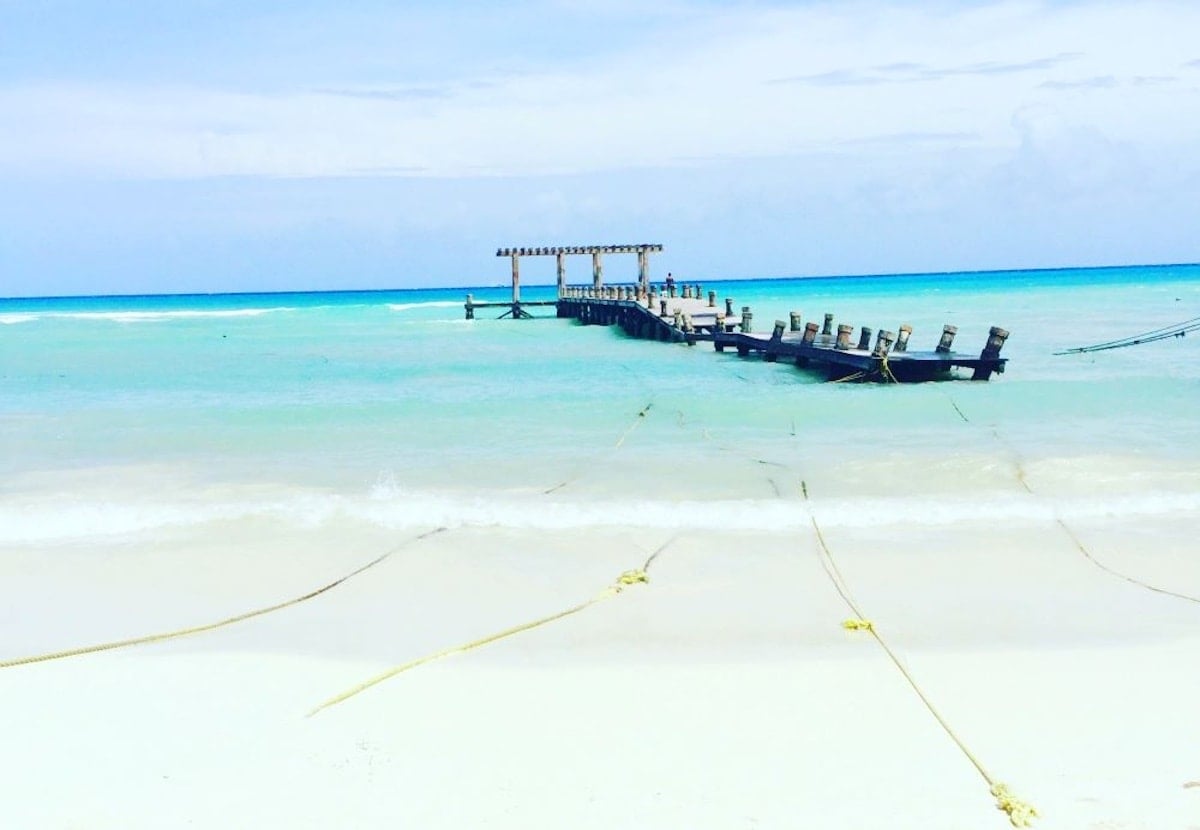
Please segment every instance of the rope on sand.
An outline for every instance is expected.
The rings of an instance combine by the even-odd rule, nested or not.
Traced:
[[[367,563],[333,581],[303,595],[271,606],[254,610],[218,621],[171,631],[54,652],[0,661],[0,669],[90,654],[139,645],[165,641],[213,630],[287,608],[315,598],[354,577],[381,563],[408,545],[445,531],[446,527],[440,527],[407,540]]]
[[[397,675],[423,665],[443,658],[465,653],[495,642],[545,625],[552,622],[577,614],[593,605],[616,596],[630,586],[649,583],[648,571],[653,561],[675,540],[671,538],[650,555],[641,568],[626,571],[620,574],[614,582],[586,601],[562,611],[542,618],[517,625],[463,644],[447,648],[404,663],[387,670],[323,702],[306,714],[311,717]]]
[[[865,631],[875,640],[937,722],[979,773],[989,787],[989,791],[996,800],[996,807],[1007,815],[1013,827],[1028,827],[1039,814],[1034,807],[1012,796],[1006,785],[996,780],[952,728],[921,688],[914,677],[881,635],[876,624],[867,617],[853,597],[846,581],[837,565],[814,514],[810,509],[810,517],[819,545],[819,557],[823,568],[838,593],[855,616],[841,623],[844,628],[854,631]],[[807,486],[802,484],[805,496],[807,502]]]

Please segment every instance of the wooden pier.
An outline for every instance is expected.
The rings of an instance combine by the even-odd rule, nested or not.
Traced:
[[[662,251],[662,244],[641,243],[617,245],[499,248],[496,253],[496,257],[510,257],[512,272],[512,300],[508,302],[475,302],[472,295],[468,294],[465,305],[466,319],[474,319],[476,308],[507,308],[500,318],[509,317],[516,319],[528,318],[533,316],[523,309],[527,307],[557,305],[557,301],[541,301],[523,302],[520,298],[520,258],[530,256],[556,256],[558,296],[562,297],[566,291],[566,257],[574,255],[590,255],[592,262],[592,287],[599,291],[603,286],[603,255],[608,254],[636,254],[638,258],[638,284],[643,291],[649,291],[649,277],[648,254]]]
[[[788,321],[775,320],[771,332],[755,332],[751,307],[743,306],[736,315],[731,297],[719,302],[714,290],[705,293],[701,285],[650,284],[646,254],[663,249],[659,244],[565,248],[513,248],[497,250],[497,256],[511,256],[513,264],[513,300],[509,303],[477,303],[467,294],[466,317],[473,320],[475,308],[508,307],[504,316],[529,317],[522,305],[555,305],[558,318],[575,319],[586,325],[618,325],[630,337],[680,343],[711,342],[718,353],[733,348],[740,357],[759,356],[766,362],[791,361],[798,367],[823,372],[830,381],[916,382],[954,377],[953,369],[969,369],[973,380],[988,380],[993,373],[1003,373],[1007,360],[999,355],[1010,332],[993,326],[979,355],[952,350],[957,327],[945,324],[934,349],[909,351],[911,325],[900,325],[895,332],[863,326],[856,333],[853,325],[835,322],[833,313],[824,313],[821,321],[802,322],[800,311],[790,312]],[[522,304],[519,298],[519,256],[555,255],[558,259],[558,300]],[[604,285],[600,257],[604,253],[638,253],[639,271],[637,284]],[[563,257],[570,254],[592,254],[593,278],[591,286],[566,285]]]

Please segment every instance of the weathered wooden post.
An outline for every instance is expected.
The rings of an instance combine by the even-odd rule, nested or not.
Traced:
[[[912,327],[907,324],[902,324],[899,328],[899,333],[895,344],[894,351],[899,352],[907,352],[907,344],[912,332]]]
[[[716,306],[716,294],[715,290],[708,290],[708,307],[712,308]]]
[[[957,332],[957,327],[952,325],[946,324],[943,328],[943,332],[941,336],[940,341],[935,350],[940,353],[950,353],[954,338]]]
[[[789,315],[790,317],[790,331],[794,332],[802,330],[801,312],[797,311],[791,311]]]
[[[725,311],[726,317],[731,317],[734,315],[733,306],[733,298],[725,298]]]
[[[597,290],[601,288],[603,282],[602,261],[600,251],[592,251],[593,278],[593,285]]]
[[[667,300],[663,299],[660,302],[660,316],[667,316]]]
[[[726,330],[726,315],[719,312],[715,315],[714,326],[714,333],[724,333]]]
[[[674,282],[670,282],[667,287],[668,291],[668,296],[675,299],[676,295],[677,288]]]
[[[690,285],[684,284],[682,287],[682,299],[690,299],[692,295],[690,290],[692,290]]]
[[[560,297],[564,296],[566,283],[565,259],[565,255],[560,249],[556,253],[556,266],[558,293]]]
[[[820,327],[814,320],[806,324],[804,333],[802,339],[802,344],[809,346],[813,346]]]
[[[997,360],[1001,350],[1010,332],[1000,327],[992,327],[989,332],[989,336],[985,346],[980,355],[980,360]],[[980,366],[976,368],[972,376],[972,380],[987,380],[993,371],[1003,371],[1003,365],[993,365]]]
[[[751,333],[752,329],[752,313],[749,306],[743,306],[742,310],[741,333]]]
[[[853,330],[853,326],[849,324],[839,324],[835,345],[835,349],[840,350],[850,350],[850,336]]]
[[[512,264],[512,301],[515,311],[519,308],[520,296],[519,265],[519,254],[514,252],[511,256]]]
[[[676,307],[673,314],[673,324],[676,329],[682,330],[683,324],[682,311]]]
[[[894,333],[886,330],[880,330],[878,333],[875,348],[873,354],[874,357],[885,357],[894,341],[895,337]]]
[[[986,359],[997,359],[1009,335],[1008,331],[999,327],[992,327],[989,332],[989,337],[981,354],[981,358]]]
[[[639,285],[642,290],[647,290],[649,285],[648,258],[647,252],[644,248],[638,250],[638,279]]]
[[[871,328],[864,325],[861,329],[859,340],[857,344],[857,349],[862,350],[869,350],[872,333],[873,333]]]
[[[822,336],[832,336],[832,328],[834,317],[833,313],[826,313],[824,316],[824,323],[821,332]]]
[[[778,352],[774,349],[781,341],[786,325],[784,321],[776,319],[772,334],[767,347],[764,353],[764,359],[768,362],[777,362]]]
[[[469,293],[466,295],[465,310],[465,319],[470,320],[474,320],[474,308],[473,295]]]
[[[692,297],[698,300],[703,298],[702,287],[700,284],[695,284],[693,287],[693,292]]]

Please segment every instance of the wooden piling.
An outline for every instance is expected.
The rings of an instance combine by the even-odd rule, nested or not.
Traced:
[[[899,332],[894,349],[895,352],[906,352],[909,338],[912,332],[912,327],[907,324],[902,324],[899,328]]]
[[[790,323],[790,331],[794,332],[802,330],[801,312],[797,311],[792,311],[789,313]]]
[[[935,350],[940,353],[947,353],[951,352],[954,338],[957,332],[957,327],[952,325],[947,324],[943,326],[943,331],[939,343]]]
[[[821,332],[822,336],[831,336],[834,317],[833,313],[826,313],[824,316],[824,323]]]
[[[860,350],[869,350],[870,348],[871,337],[873,332],[871,328],[866,326],[861,327],[860,337],[856,347]]]
[[[878,357],[886,357],[895,338],[894,333],[886,330],[880,330],[878,333],[875,348],[873,352],[873,356]]]
[[[992,327],[989,332],[989,337],[980,355],[980,359],[991,361],[998,360],[1001,350],[1009,334],[1008,330],[998,327]],[[988,364],[975,368],[972,378],[974,380],[987,380],[993,371],[1003,371],[1003,365]]]
[[[853,330],[853,326],[849,324],[838,324],[838,331],[834,348],[840,350],[850,350],[850,336]]]
[[[730,317],[734,316],[733,305],[733,298],[725,298],[725,311],[726,317]]]
[[[708,290],[708,307],[712,308],[716,306],[716,292],[713,290]]]
[[[989,332],[989,337],[981,354],[981,358],[986,359],[993,359],[998,357],[1009,334],[1008,330],[998,327],[992,327]]]
[[[466,295],[465,310],[465,319],[472,320],[475,318],[473,295],[469,293]]]
[[[750,333],[752,330],[752,313],[749,306],[742,306],[742,312],[741,333]]]
[[[764,359],[768,362],[776,362],[778,357],[776,349],[782,340],[783,333],[787,324],[781,320],[776,320],[774,326],[771,337],[764,352]]]
[[[814,321],[806,324],[802,340],[805,345],[812,346],[820,328],[819,324]]]

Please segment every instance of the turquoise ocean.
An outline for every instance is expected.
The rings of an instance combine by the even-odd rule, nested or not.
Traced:
[[[799,310],[806,321],[831,311],[838,321],[884,329],[912,324],[911,349],[932,349],[945,322],[958,326],[957,351],[979,352],[992,324],[1008,329],[1008,371],[983,384],[965,380],[896,386],[827,383],[803,370],[697,347],[627,339],[619,330],[555,319],[552,308],[533,309],[540,319],[511,321],[488,309],[465,321],[462,300],[503,301],[508,287],[347,292],[0,299],[0,546],[75,545],[264,520],[396,529],[441,525],[566,530],[599,526],[778,528],[804,524],[793,503],[806,490],[830,526],[1041,520],[1052,513],[1078,519],[1184,517],[1200,508],[1200,335],[1091,354],[1055,355],[1055,351],[1130,335],[1200,316],[1200,265],[1094,269],[703,282],[703,288],[752,307],[758,329]],[[525,286],[523,300],[552,299],[553,286]],[[1023,477],[1039,498],[1016,486]]]

